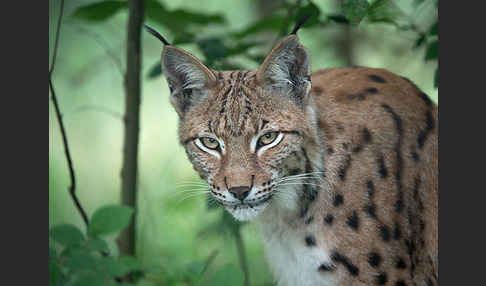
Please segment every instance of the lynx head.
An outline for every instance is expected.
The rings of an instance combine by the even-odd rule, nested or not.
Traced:
[[[180,118],[179,127],[180,142],[184,147],[195,169],[208,184],[213,198],[226,208],[236,219],[243,220],[253,219],[269,204],[277,201],[290,208],[295,208],[295,198],[301,195],[291,186],[296,184],[289,176],[298,179],[308,178],[316,166],[321,165],[319,156],[315,155],[318,149],[319,140],[312,99],[308,94],[311,88],[309,55],[298,39],[297,35],[290,35],[282,40],[269,54],[260,68],[255,71],[214,71],[205,66],[196,58],[183,50],[169,45],[165,47],[162,53],[162,67],[171,91],[170,101]]]

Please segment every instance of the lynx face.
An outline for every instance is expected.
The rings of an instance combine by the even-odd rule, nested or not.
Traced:
[[[208,184],[213,198],[227,209],[236,219],[243,220],[253,219],[274,199],[289,207],[295,207],[292,203],[298,194],[286,191],[286,187],[297,180],[291,181],[288,176],[301,174],[302,178],[306,172],[310,172],[308,155],[305,148],[306,142],[312,141],[314,145],[318,140],[317,129],[312,99],[308,95],[310,89],[309,60],[307,53],[299,43],[296,36],[292,35],[283,40],[269,55],[258,71],[212,71],[190,54],[171,46],[165,48],[162,55],[163,68],[171,90],[171,102],[180,117],[179,133],[180,139],[195,169]]]

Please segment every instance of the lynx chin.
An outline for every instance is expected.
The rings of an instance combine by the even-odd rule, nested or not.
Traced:
[[[167,44],[162,51],[162,68],[171,91],[170,100],[179,117],[179,137],[194,168],[207,183],[212,197],[238,220],[257,220],[261,225],[266,258],[278,286],[355,285],[376,285],[413,286],[438,285],[438,107],[409,80],[382,69],[359,67],[338,68],[310,71],[310,56],[294,33],[282,40],[268,55],[258,70],[215,71],[205,66],[197,58],[178,48]]]

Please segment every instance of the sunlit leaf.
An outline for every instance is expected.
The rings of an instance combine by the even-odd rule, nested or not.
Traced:
[[[84,236],[80,230],[76,227],[73,225],[68,224],[64,224],[62,225],[55,226],[50,230],[49,234],[52,239],[57,242],[65,246],[76,244],[78,244],[84,241]]]
[[[103,235],[115,233],[120,231],[129,225],[130,223],[133,212],[133,209],[127,206],[115,205],[111,205],[102,207],[95,212],[92,217],[88,229],[88,233],[92,236]]]
[[[82,6],[75,11],[72,16],[76,18],[88,21],[102,21],[106,20],[116,14],[120,10],[127,7],[127,1],[104,1]]]

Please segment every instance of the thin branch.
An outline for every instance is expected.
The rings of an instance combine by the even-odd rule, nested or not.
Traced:
[[[54,46],[52,62],[51,65],[49,69],[49,78],[51,78],[51,75],[54,69],[55,63],[57,56],[58,45],[60,33],[61,23],[62,25],[62,19],[64,8],[64,0],[61,0],[60,9],[60,14],[58,19],[56,33]]]
[[[86,213],[82,207],[75,193],[76,183],[73,165],[69,149],[66,133],[62,119],[62,117],[58,103],[53,84],[51,79],[49,76],[49,86],[51,93],[51,98],[53,102],[55,109],[56,116],[59,123],[65,151],[70,176],[71,184],[69,190],[71,196],[74,202],[76,207],[80,213],[86,226],[88,226],[89,222]]]
[[[51,98],[54,105],[56,116],[60,126],[60,130],[62,137],[64,147],[70,176],[71,184],[69,190],[71,196],[74,202],[76,207],[80,213],[84,222],[87,227],[89,223],[86,213],[82,207],[75,193],[76,183],[73,165],[71,157],[66,133],[62,118],[61,112],[59,106],[52,81],[52,74],[54,70],[58,47],[60,31],[62,21],[62,17],[64,8],[64,0],[61,0],[60,9],[60,13],[57,25],[54,49],[52,63],[49,69],[49,87],[51,94]]]

